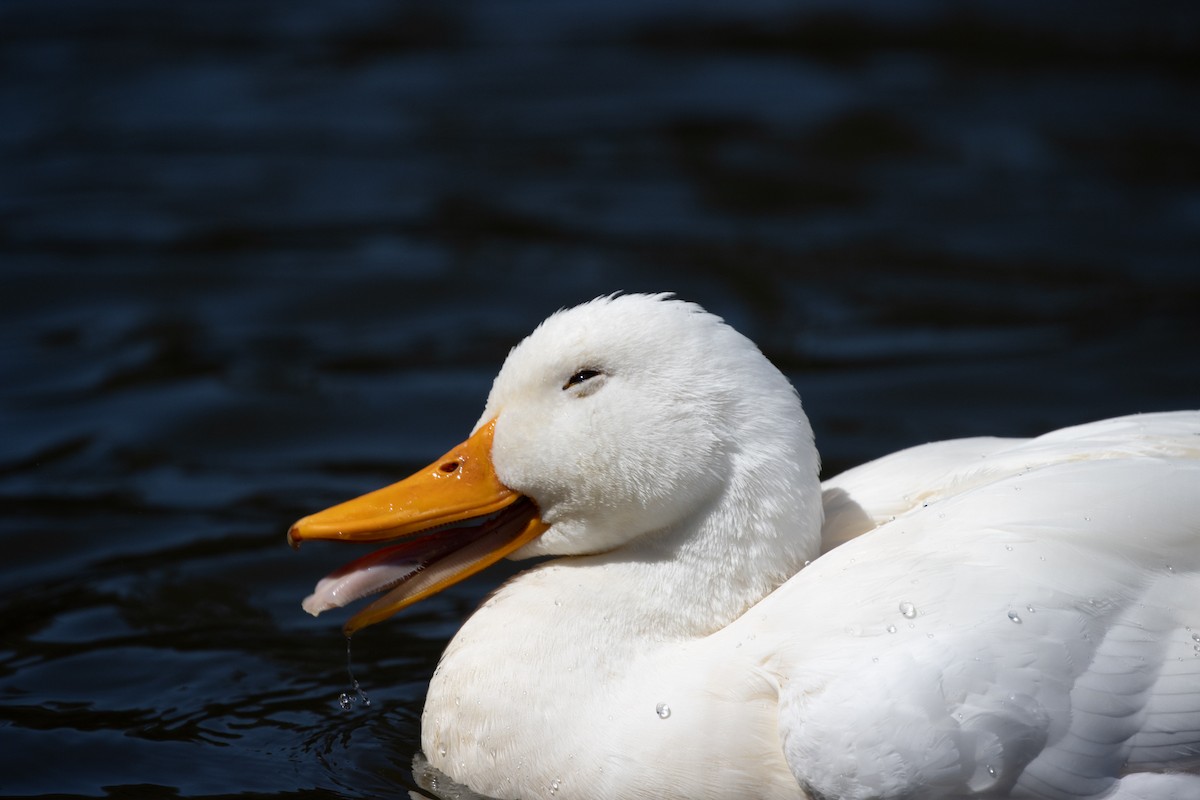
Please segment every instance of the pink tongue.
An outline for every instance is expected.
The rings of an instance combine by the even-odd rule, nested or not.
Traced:
[[[303,609],[314,616],[330,609],[344,606],[368,595],[383,591],[399,583],[419,571],[423,565],[418,561],[410,559],[389,563],[384,561],[347,572],[340,571],[320,580],[312,593],[302,601]]]
[[[416,539],[389,546],[350,562],[319,581],[313,591],[302,603],[303,609],[314,616],[331,609],[344,606],[366,596],[390,589],[406,581],[446,555],[461,548],[480,535],[485,526],[477,525],[439,530]]]

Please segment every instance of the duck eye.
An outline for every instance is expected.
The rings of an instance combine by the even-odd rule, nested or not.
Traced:
[[[592,369],[581,369],[571,376],[562,387],[565,390],[571,387],[582,383],[590,379],[599,375],[599,371]]]

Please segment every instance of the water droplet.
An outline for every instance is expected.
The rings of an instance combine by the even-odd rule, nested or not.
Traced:
[[[664,702],[659,702],[656,707],[656,712],[659,717],[663,719],[669,718],[671,714],[671,710],[668,704]]]
[[[917,615],[917,611],[913,603],[906,601],[902,601],[899,605],[899,612],[906,618],[912,619]]]
[[[371,703],[370,699],[362,690],[358,682],[354,677],[351,662],[351,639],[347,635],[346,639],[347,649],[346,661],[347,673],[352,685],[353,694],[346,692],[341,693],[338,698],[338,701],[343,710],[349,710],[356,702],[360,704],[365,708],[370,707]]]
[[[1191,636],[1191,637],[1195,642],[1200,643],[1200,633],[1193,632]]]
[[[886,628],[887,632],[893,634],[898,630],[894,624],[888,624]]]
[[[989,776],[994,777],[996,776],[996,772],[995,768],[988,764],[987,769]]]
[[[1013,550],[1013,546],[1011,545],[1005,545],[1005,550],[1007,551],[1011,551]]]
[[[447,756],[447,750],[444,746],[439,748],[439,755],[443,757]]]
[[[1166,569],[1169,573],[1173,573],[1174,569],[1172,565],[1168,564],[1167,563],[1166,568]]]
[[[556,778],[551,782],[550,787],[550,791],[551,795],[556,794],[560,786],[560,780]]]
[[[1031,605],[1027,605],[1026,608],[1029,613],[1036,613],[1035,608]]]
[[[556,607],[563,605],[562,604],[561,600],[557,599],[553,602]]]
[[[802,568],[807,567],[811,565],[811,560],[805,560],[803,563]]]
[[[1022,621],[1019,615],[1014,611],[1009,611],[1007,616],[1010,621],[1014,623],[1020,624]]]

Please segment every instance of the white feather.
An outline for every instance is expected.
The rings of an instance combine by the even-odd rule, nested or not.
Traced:
[[[1200,797],[1200,412],[1127,417],[1064,430],[1031,440],[975,439],[918,446],[848,472],[820,486],[811,431],[793,389],[748,340],[697,307],[656,295],[600,299],[552,317],[511,353],[492,390],[481,423],[497,418],[493,463],[504,484],[533,498],[552,529],[519,554],[562,556],[513,578],[488,599],[451,642],[431,683],[423,723],[423,748],[432,766],[485,794],[506,798],[727,798]],[[584,368],[598,375],[574,384],[568,379]]]

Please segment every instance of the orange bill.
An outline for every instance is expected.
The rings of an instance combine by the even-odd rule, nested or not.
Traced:
[[[494,419],[441,458],[402,481],[296,521],[287,535],[293,547],[308,539],[330,539],[353,542],[402,541],[355,560],[320,581],[302,605],[314,615],[373,594],[388,592],[347,621],[343,629],[347,635],[377,622],[480,571],[529,542],[547,530],[531,500],[505,487],[497,478],[491,460]],[[470,520],[477,524],[455,525]]]

